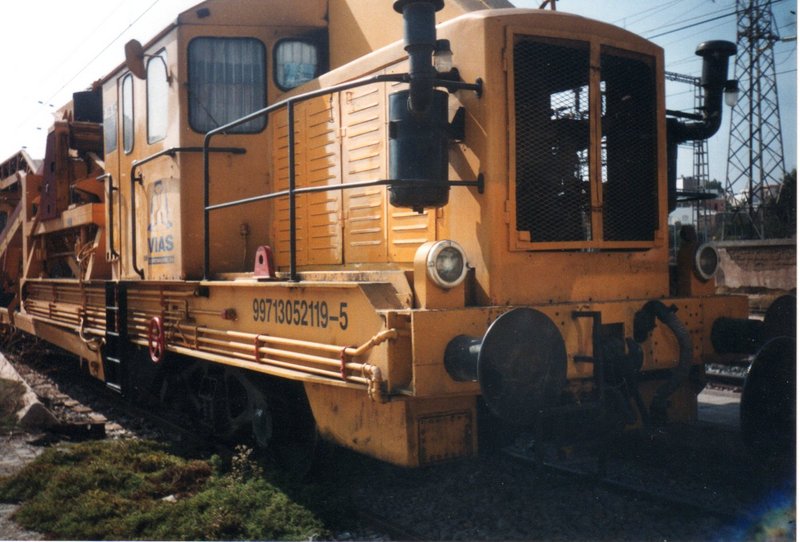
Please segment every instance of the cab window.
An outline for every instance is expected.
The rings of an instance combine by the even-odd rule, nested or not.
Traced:
[[[193,130],[204,133],[245,116],[266,106],[266,53],[264,43],[252,38],[221,38],[203,37],[192,40],[189,45],[189,122]],[[232,133],[255,133],[264,129],[267,120],[262,117],[233,128]]]
[[[167,133],[168,99],[169,84],[165,50],[150,58],[147,65],[147,116],[148,144],[152,144],[165,138]]]
[[[274,50],[274,74],[276,85],[283,91],[289,90],[317,77],[319,73],[319,51],[316,45],[307,40],[285,39],[277,43]]]
[[[122,85],[122,117],[123,139],[123,149],[126,154],[132,152],[134,145],[134,128],[133,105],[133,76],[129,74],[123,78]]]
[[[103,127],[104,141],[104,153],[108,154],[117,150],[117,118],[118,110],[117,103],[113,103],[104,109]]]

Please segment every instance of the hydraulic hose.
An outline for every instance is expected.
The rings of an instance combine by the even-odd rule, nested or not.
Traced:
[[[679,357],[677,366],[672,370],[670,378],[657,389],[650,406],[650,417],[653,422],[666,421],[667,402],[669,398],[688,378],[691,370],[693,354],[693,346],[691,337],[689,332],[677,316],[675,309],[667,307],[662,301],[653,300],[646,303],[641,310],[636,313],[634,321],[634,339],[641,344],[655,327],[656,318],[666,325],[673,333],[679,343]]]

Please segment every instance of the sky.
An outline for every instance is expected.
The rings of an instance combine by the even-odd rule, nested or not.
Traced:
[[[47,130],[53,121],[53,111],[68,101],[72,92],[85,89],[123,62],[123,44],[133,38],[146,42],[175,19],[178,13],[196,4],[199,0],[25,0],[25,2],[0,2],[0,20],[4,21],[4,43],[0,50],[0,72],[3,76],[0,92],[0,162],[24,147],[34,158],[42,157]],[[736,41],[736,0],[558,0],[558,10],[609,22],[651,39],[665,49],[666,70],[693,76],[700,75],[701,60],[693,54],[697,43],[714,39]],[[797,165],[797,67],[796,16],[797,0],[775,0],[773,11],[782,40],[774,48],[785,163],[789,171]],[[710,177],[724,183],[728,150],[728,133],[730,129],[730,110],[726,108],[721,129],[709,142]],[[667,86],[667,109],[693,109],[693,90],[689,85],[669,82]],[[691,149],[686,149],[679,156],[678,175],[692,175]],[[518,7],[538,7],[542,0],[510,0]]]

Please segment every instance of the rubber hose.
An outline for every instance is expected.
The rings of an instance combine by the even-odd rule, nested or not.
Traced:
[[[658,387],[651,404],[650,410],[654,421],[665,418],[668,398],[688,379],[691,370],[693,354],[693,346],[691,337],[687,329],[677,316],[675,312],[669,308],[661,301],[654,300],[645,304],[642,311],[649,313],[666,325],[673,333],[679,343],[679,357],[677,366],[673,369],[669,380]]]

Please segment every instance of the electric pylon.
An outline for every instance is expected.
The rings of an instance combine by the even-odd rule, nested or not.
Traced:
[[[737,214],[746,220],[752,227],[751,237],[765,238],[763,204],[776,197],[785,172],[782,138],[774,57],[774,45],[779,39],[771,4],[776,0],[737,0],[737,48],[735,77],[739,82],[740,95],[731,115],[726,184],[726,198],[735,212],[726,219],[726,227],[734,222]]]

